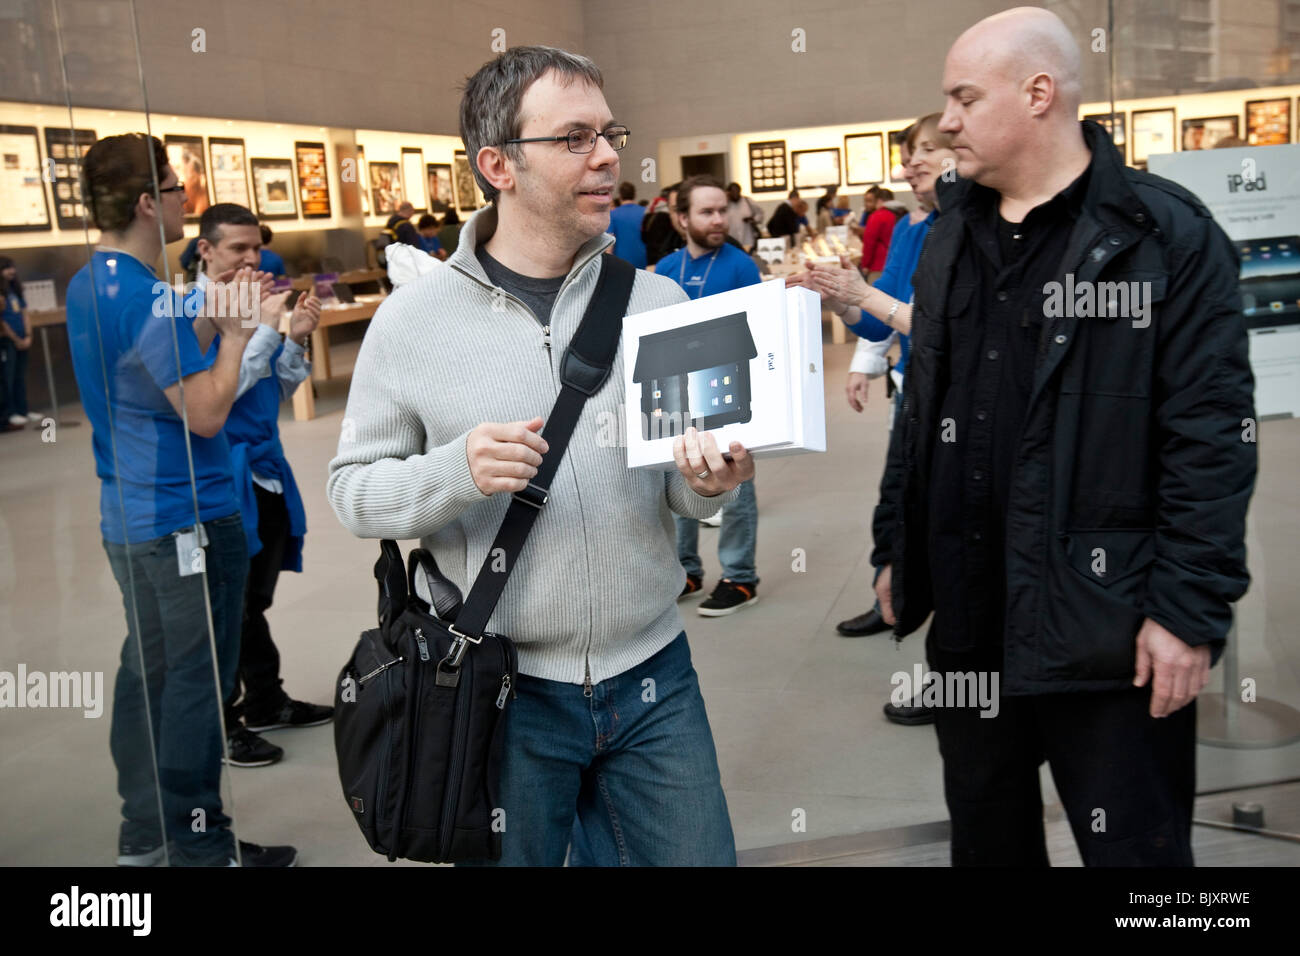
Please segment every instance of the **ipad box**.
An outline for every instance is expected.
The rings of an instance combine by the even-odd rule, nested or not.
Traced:
[[[783,278],[763,283],[624,318],[623,336],[625,432],[629,467],[674,468],[673,440],[690,426],[711,433],[724,454],[731,441],[738,441],[758,457],[826,450],[820,299],[811,289],[785,287]]]

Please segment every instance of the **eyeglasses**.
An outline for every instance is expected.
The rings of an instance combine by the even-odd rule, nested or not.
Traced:
[[[159,193],[168,193],[179,192],[183,194],[185,191],[185,185],[180,183],[179,184],[169,187],[157,189]]]
[[[568,134],[558,136],[508,139],[503,145],[507,145],[538,142],[566,142],[569,151],[576,154],[584,154],[592,152],[596,148],[597,138],[603,136],[614,150],[621,150],[626,146],[630,131],[626,126],[612,126],[602,132],[591,128],[580,128],[572,130]]]

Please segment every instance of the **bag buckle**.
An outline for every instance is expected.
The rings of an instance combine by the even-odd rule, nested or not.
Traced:
[[[513,493],[512,498],[539,510],[549,501],[549,489],[529,482],[524,490]]]
[[[459,676],[458,670],[470,644],[481,644],[482,636],[473,636],[459,630],[452,624],[448,624],[447,628],[455,637],[446,655],[438,664],[436,681],[439,685],[455,687],[458,682]]]

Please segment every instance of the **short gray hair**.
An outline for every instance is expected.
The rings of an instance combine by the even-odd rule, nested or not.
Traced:
[[[559,74],[562,82],[579,79],[603,89],[603,77],[594,63],[586,57],[556,48],[541,46],[523,46],[509,49],[484,65],[466,81],[460,105],[460,128],[471,170],[486,199],[495,203],[500,191],[488,183],[477,168],[476,155],[485,146],[502,147],[506,140],[519,137],[522,123],[520,109],[524,95],[531,84],[552,69]],[[517,144],[503,147],[506,155],[519,166],[524,165],[524,150]]]

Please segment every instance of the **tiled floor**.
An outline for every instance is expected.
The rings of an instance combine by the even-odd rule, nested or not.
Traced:
[[[743,850],[897,830],[946,820],[934,730],[892,726],[880,714],[893,674],[923,660],[920,634],[897,646],[887,636],[852,640],[837,637],[833,625],[869,606],[869,521],[884,451],[886,402],[876,382],[867,411],[857,416],[845,404],[841,386],[853,346],[826,346],[829,453],[763,461],[758,468],[760,603],[729,619],[702,619],[687,606],[685,620],[711,718],[738,845]],[[98,497],[87,425],[59,428],[54,443],[42,442],[39,430],[0,436],[0,669],[104,671],[109,694],[124,630],[121,598],[98,539]],[[0,710],[0,863],[106,864],[112,862],[118,813],[108,738],[109,702],[97,720],[66,710]],[[334,452],[347,386],[343,379],[320,387],[317,420],[302,424],[283,418],[283,440],[306,500],[309,526],[303,575],[284,575],[270,617],[290,693],[324,702],[359,630],[374,623],[373,542],[356,540],[337,523],[324,496],[325,467]],[[1294,639],[1300,601],[1295,585],[1300,514],[1300,422],[1264,422],[1261,428],[1261,474],[1248,534],[1255,585],[1239,609],[1240,673],[1257,680],[1258,694],[1300,706],[1300,652]],[[281,765],[228,773],[229,797],[242,838],[299,845],[304,865],[383,864],[362,842],[339,791],[329,727],[269,734],[288,751]],[[1198,749],[1200,787],[1204,790],[1300,777],[1300,746],[1254,750]],[[715,530],[700,534],[711,585],[716,573]],[[347,374],[356,344],[335,348],[335,374]],[[891,862],[944,862],[946,850],[930,848],[926,860],[899,857]],[[806,552],[806,571],[792,569],[795,548]],[[1056,803],[1049,775],[1044,772],[1044,800]],[[66,409],[64,417],[84,419],[79,409]]]

